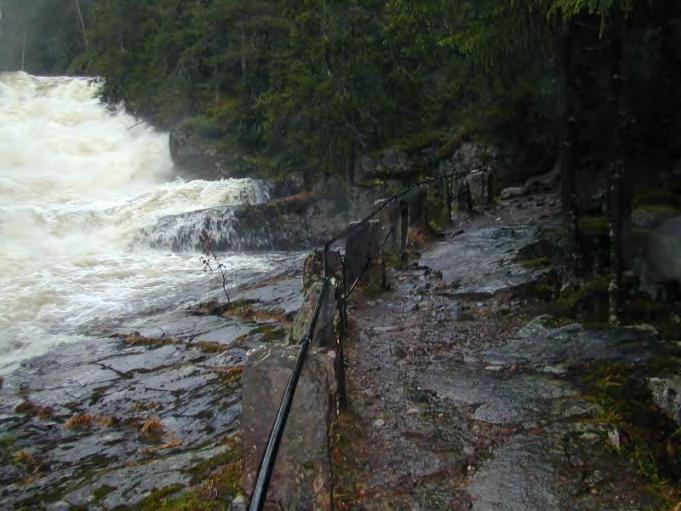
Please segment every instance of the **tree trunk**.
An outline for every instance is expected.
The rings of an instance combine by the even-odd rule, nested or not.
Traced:
[[[89,51],[88,40],[87,41],[86,30],[85,25],[81,9],[79,0],[74,0],[74,2],[81,29],[84,47],[87,53]]]
[[[22,33],[22,43],[21,64],[21,71],[25,71],[25,64],[26,44],[26,32],[25,29]]]
[[[610,255],[609,314],[609,321],[613,324],[618,324],[621,318],[622,298],[623,294],[622,279],[624,264],[623,260],[625,229],[629,210],[627,196],[625,170],[622,163],[621,152],[621,133],[620,102],[622,43],[621,30],[621,20],[612,20],[612,29],[609,41],[609,55],[611,66],[609,70],[607,95],[609,124],[611,128],[609,135],[607,168],[610,185],[609,190]]]
[[[564,22],[560,30],[557,40],[558,96],[558,109],[559,161],[561,176],[561,195],[562,213],[565,231],[563,258],[562,264],[563,282],[568,283],[574,281],[576,277],[579,257],[577,239],[578,228],[577,219],[577,209],[575,187],[575,165],[574,148],[575,144],[574,115],[574,90],[572,80],[572,46],[573,30],[570,22]]]

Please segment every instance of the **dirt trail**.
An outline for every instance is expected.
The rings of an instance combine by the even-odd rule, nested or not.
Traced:
[[[554,510],[649,509],[650,504],[635,477],[605,445],[603,432],[591,419],[594,406],[582,398],[561,366],[561,357],[599,357],[586,350],[578,355],[564,349],[572,333],[548,328],[537,320],[524,327],[543,310],[527,289],[546,270],[524,268],[513,260],[520,249],[533,241],[538,224],[554,222],[558,198],[548,195],[517,200],[496,210],[462,221],[446,232],[445,239],[424,251],[416,267],[390,273],[391,290],[375,298],[357,298],[350,310],[355,336],[346,349],[349,409],[342,417],[334,454],[337,478],[337,503],[339,509],[479,510]],[[586,346],[610,346],[608,338],[591,339],[587,333],[575,330]],[[563,351],[541,351],[553,337],[549,346],[561,347]],[[618,336],[617,346],[626,345]]]

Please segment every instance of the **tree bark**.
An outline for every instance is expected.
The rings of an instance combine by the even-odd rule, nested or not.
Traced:
[[[607,96],[609,121],[611,130],[609,134],[607,170],[610,184],[609,189],[610,256],[609,311],[609,322],[617,325],[621,319],[623,290],[622,285],[622,277],[624,266],[624,247],[625,227],[628,216],[628,196],[626,182],[626,175],[621,156],[621,125],[620,102],[622,49],[621,20],[615,18],[611,25],[611,33],[608,43],[609,58],[611,63],[609,71]]]
[[[89,52],[89,48],[84,20],[81,9],[79,0],[74,0],[74,2],[81,29],[82,36],[84,45],[86,52]]]
[[[575,188],[575,160],[574,149],[575,145],[574,114],[574,89],[572,81],[572,48],[573,30],[570,22],[566,21],[562,25],[557,40],[558,96],[558,108],[559,160],[561,181],[561,195],[562,213],[565,231],[563,258],[562,264],[563,282],[568,283],[574,281],[576,277],[579,256],[577,238],[578,228],[577,208]]]
[[[26,44],[26,32],[25,29],[22,33],[22,43],[21,64],[21,71],[25,71],[25,64]]]

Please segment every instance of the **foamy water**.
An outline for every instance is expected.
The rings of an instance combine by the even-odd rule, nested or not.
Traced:
[[[174,254],[167,251],[155,251],[132,243],[136,233],[162,216],[221,205],[262,202],[268,195],[262,183],[253,180],[193,181],[173,180],[167,137],[122,111],[109,112],[96,98],[97,84],[84,78],[34,77],[24,73],[0,73],[0,372],[6,372],[23,359],[46,352],[58,343],[75,341],[89,335],[103,335],[129,318],[158,310],[183,307],[213,292],[198,261],[198,254]],[[268,256],[230,255],[223,260],[234,279],[269,270],[274,263]]]

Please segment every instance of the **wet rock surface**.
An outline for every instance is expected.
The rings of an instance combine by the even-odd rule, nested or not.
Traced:
[[[337,383],[335,377],[334,352],[323,349],[313,349],[306,360],[278,454],[268,493],[269,509],[307,509],[326,510],[331,509],[332,481],[328,438],[336,413],[336,397]],[[245,473],[247,492],[251,491],[255,483],[260,462],[285,389],[295,364],[299,350],[298,346],[272,346],[250,352],[246,365],[243,384],[244,406],[242,432],[245,449]]]
[[[541,279],[546,270],[526,270],[513,262],[520,250],[534,241],[534,230],[525,226],[532,217],[552,222],[554,198],[548,196],[516,199],[501,210],[457,219],[458,223],[408,270],[392,271],[389,280],[393,291],[374,298],[358,297],[349,311],[354,323],[354,339],[346,346],[348,405],[336,442],[337,505],[360,509],[441,509],[497,511],[653,509],[655,505],[630,467],[608,447],[607,432],[593,419],[600,409],[582,395],[570,375],[570,367],[593,360],[610,359],[636,362],[656,350],[649,331],[632,329],[606,332],[591,331],[572,325],[559,328],[540,316],[541,306],[517,290]]]
[[[205,306],[183,314],[164,314],[145,323],[137,333],[64,345],[43,356],[28,360],[5,378],[0,389],[0,435],[2,442],[0,474],[0,509],[70,509],[75,508],[108,509],[133,507],[155,492],[167,490],[170,494],[195,483],[196,469],[231,454],[228,440],[239,433],[242,409],[241,374],[248,349],[269,344],[276,338],[283,341],[284,332],[279,321],[299,308],[302,300],[299,272],[277,276],[241,289],[233,299],[249,304],[248,315],[240,317],[221,312],[221,306]]]
[[[349,222],[363,216],[379,195],[381,191],[358,189],[343,194],[343,184],[334,190],[332,183],[313,193],[307,192],[261,204],[219,207],[162,217],[154,226],[142,230],[138,236],[138,242],[156,248],[164,248],[176,251],[202,251],[201,231],[210,233],[216,250],[225,251],[266,250],[296,250],[305,249],[322,244],[345,229]]]
[[[519,225],[517,226],[485,227],[467,231],[457,236],[456,243],[448,240],[436,244],[420,257],[420,264],[441,273],[446,284],[458,294],[473,293],[483,295],[491,295],[502,290],[523,285],[536,279],[547,270],[539,269],[526,269],[513,261],[518,250],[531,242],[536,234],[536,227]]]

